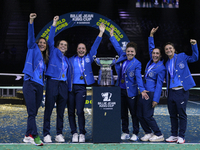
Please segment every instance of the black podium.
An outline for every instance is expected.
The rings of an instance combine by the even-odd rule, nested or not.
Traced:
[[[119,143],[121,140],[120,135],[121,137],[121,92],[120,87],[92,87],[92,129],[93,143]]]

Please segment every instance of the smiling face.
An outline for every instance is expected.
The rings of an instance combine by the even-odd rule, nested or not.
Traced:
[[[152,52],[152,58],[154,63],[157,63],[159,60],[160,62],[161,56],[162,58],[160,50],[157,48],[155,48]]]
[[[167,46],[166,44],[164,48],[165,52],[165,53],[170,59],[173,58],[175,51],[175,49],[173,45],[169,44],[167,44]]]
[[[136,55],[136,51],[134,47],[128,47],[126,50],[126,55],[128,60],[132,60],[135,56]]]
[[[65,40],[61,40],[58,46],[57,47],[63,54],[67,51],[68,47],[67,48],[68,44]]]
[[[45,51],[47,47],[47,44],[45,39],[41,38],[38,42],[38,46],[41,52]]]
[[[79,57],[83,57],[86,53],[87,52],[85,44],[81,43],[79,45],[78,43],[77,52],[77,53]]]

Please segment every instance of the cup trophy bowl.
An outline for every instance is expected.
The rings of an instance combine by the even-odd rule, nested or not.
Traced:
[[[93,56],[94,60],[96,63],[96,64],[100,66],[100,68],[97,83],[98,81],[98,85],[103,86],[110,86],[114,85],[114,82],[113,71],[111,67],[114,65],[115,65],[116,62],[118,58],[118,56],[114,57],[116,58],[110,57],[102,57],[96,58],[96,56]]]

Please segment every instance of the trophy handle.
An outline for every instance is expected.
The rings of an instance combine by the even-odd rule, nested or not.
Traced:
[[[119,57],[117,54],[114,59],[113,57],[113,60],[111,64],[109,65],[111,66],[116,65],[114,64],[118,61],[117,60]]]
[[[93,55],[93,59],[96,60],[96,55]]]
[[[100,61],[97,57],[96,59],[96,55],[93,55],[93,58],[97,65],[102,66],[100,63]]]

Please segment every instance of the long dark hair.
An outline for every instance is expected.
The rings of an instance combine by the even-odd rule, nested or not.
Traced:
[[[46,47],[45,51],[42,52],[43,57],[45,64],[48,64],[49,59],[49,55],[48,54],[49,50],[48,43],[46,39],[42,37],[41,37],[36,40],[37,45],[41,39],[44,39],[46,43]]]

